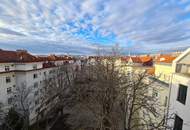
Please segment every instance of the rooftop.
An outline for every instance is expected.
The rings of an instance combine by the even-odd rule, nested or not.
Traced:
[[[149,62],[153,60],[152,57],[148,56],[128,56],[124,57],[121,57],[121,60],[124,61],[128,62],[130,59],[135,63],[144,63]]]
[[[168,55],[161,55],[155,58],[155,62],[158,63],[167,63],[171,64],[176,57],[176,56],[171,55],[167,54]]]
[[[41,57],[43,56],[36,56],[29,53],[25,50],[18,50],[14,51],[4,50],[0,49],[0,63],[18,62],[35,62],[50,61],[66,60],[72,60],[72,57],[66,56],[60,56],[52,55]]]

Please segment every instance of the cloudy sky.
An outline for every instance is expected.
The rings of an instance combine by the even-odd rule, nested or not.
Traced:
[[[146,52],[163,51],[186,47],[190,46],[190,0],[0,0],[0,48],[13,50],[18,49],[26,49],[33,53],[39,54],[56,53],[83,54],[92,54],[96,52],[97,48],[109,48],[117,43],[126,53],[130,52],[135,53]]]

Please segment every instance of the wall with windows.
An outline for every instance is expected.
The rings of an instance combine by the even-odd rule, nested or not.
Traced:
[[[31,92],[30,98],[32,99],[30,103],[30,120],[35,122],[36,115],[40,105],[40,92],[43,86],[44,80],[50,76],[54,74],[56,67],[44,68],[43,67],[43,62],[33,62],[29,63],[0,63],[0,102],[2,102],[5,106],[6,107],[10,108],[13,101],[14,94],[14,92],[17,87],[24,85],[28,88],[31,88],[32,91]],[[57,64],[62,64],[63,61],[58,61]]]
[[[0,63],[0,72],[6,72],[10,71],[15,70],[15,64],[13,63]]]
[[[171,94],[170,99],[169,115],[174,115],[178,117],[183,120],[182,130],[190,130],[190,96],[190,77],[188,76],[183,75],[179,74],[174,74],[172,82]],[[176,126],[176,122],[178,124],[182,124],[177,121],[170,121],[170,124],[174,125],[175,127],[180,128],[180,126]],[[177,120],[178,120],[178,118],[174,118]]]
[[[13,94],[13,90],[14,90],[16,86],[15,77],[15,73],[13,72],[9,72],[11,73],[4,73],[0,74],[0,102],[2,102],[5,106],[6,107],[7,107],[12,104],[12,96],[14,96]]]
[[[53,70],[56,68],[44,68],[44,69],[28,71],[24,72],[16,72],[16,83],[18,87],[22,85],[23,84],[25,84],[27,88],[30,88],[31,92],[31,96],[32,100],[30,104],[30,120],[35,120],[35,119],[37,112],[38,108],[39,110],[40,100],[40,90],[43,86],[43,82],[45,79],[46,78],[52,74],[53,74]]]
[[[40,69],[42,68],[42,62],[32,62],[30,63],[15,63],[16,67],[15,69],[18,70],[27,70]]]

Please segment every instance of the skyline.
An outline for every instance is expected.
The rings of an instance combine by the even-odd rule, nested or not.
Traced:
[[[97,48],[102,48],[106,49],[117,43],[123,48],[124,52],[141,53],[145,52],[149,53],[157,51],[169,51],[181,48],[185,48],[190,46],[190,0],[157,0],[153,2],[150,0],[136,0],[132,1],[128,0],[117,0],[119,1],[111,0],[60,0],[56,1],[48,0],[1,0],[0,7],[0,49],[9,49],[13,50],[18,49],[24,49],[28,50],[32,53],[40,54],[55,53],[80,54],[84,55],[93,54],[96,52]]]

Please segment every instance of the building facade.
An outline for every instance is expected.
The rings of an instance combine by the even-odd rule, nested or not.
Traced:
[[[14,99],[19,95],[15,92],[17,91],[19,87],[25,86],[26,88],[31,90],[29,105],[30,120],[31,122],[35,122],[35,118],[39,109],[40,105],[40,90],[42,89],[45,78],[51,75],[55,69],[56,69],[61,65],[68,63],[73,64],[74,60],[70,57],[64,56],[58,56],[52,55],[44,57],[33,56],[26,51],[24,50],[10,51],[4,50],[0,50],[0,101],[3,105],[5,111],[9,111],[7,110],[14,105]]]
[[[172,67],[173,71],[172,77],[171,88],[170,96],[169,109],[169,116],[173,114],[174,120],[169,120],[168,124],[174,127],[173,129],[176,130],[189,130],[190,128],[190,112],[189,114],[190,106],[190,89],[189,91],[190,83],[190,48],[183,53],[173,61]]]

